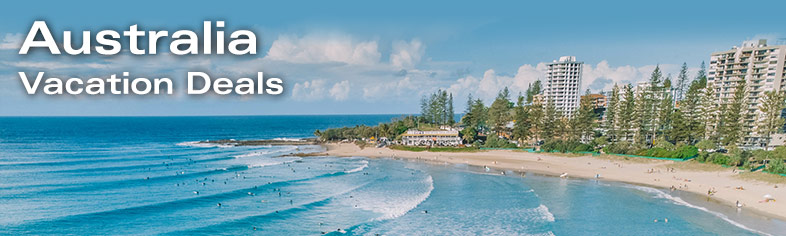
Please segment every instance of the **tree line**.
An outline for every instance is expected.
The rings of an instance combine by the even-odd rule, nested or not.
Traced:
[[[688,66],[684,62],[674,82],[670,74],[664,76],[659,66],[654,69],[646,83],[635,85],[629,84],[619,85],[615,84],[607,97],[605,111],[594,106],[588,89],[581,98],[578,107],[568,116],[559,111],[548,97],[539,101],[535,99],[543,92],[543,84],[538,80],[529,85],[525,93],[513,97],[507,87],[501,90],[491,104],[486,106],[482,100],[468,95],[464,114],[458,124],[462,129],[460,134],[466,145],[478,147],[517,147],[538,146],[545,151],[602,151],[608,153],[625,154],[675,158],[697,157],[698,161],[748,167],[774,159],[769,170],[783,169],[783,161],[786,156],[786,148],[770,151],[763,150],[749,151],[738,148],[739,144],[756,145],[766,144],[775,132],[780,132],[784,124],[781,112],[784,108],[786,97],[783,92],[767,92],[763,94],[757,107],[761,112],[761,117],[753,117],[749,112],[750,91],[745,82],[738,83],[731,97],[716,97],[717,88],[708,83],[704,62],[693,79],[688,73]],[[425,129],[454,124],[453,96],[446,91],[440,90],[422,98],[420,104],[421,116],[411,116],[374,127],[361,127],[338,129],[329,129],[315,134],[325,140],[368,137],[372,134],[391,138],[398,137],[408,129],[416,128]],[[744,136],[751,132],[757,132],[762,139],[757,143],[745,143]]]

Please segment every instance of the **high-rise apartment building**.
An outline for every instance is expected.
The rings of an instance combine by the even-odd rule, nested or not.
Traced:
[[[578,107],[580,103],[580,91],[583,62],[577,62],[575,56],[564,56],[548,64],[544,94],[545,102],[553,102],[557,111],[561,112],[564,116],[571,117]]]
[[[784,62],[786,61],[786,45],[769,46],[765,39],[751,42],[746,42],[740,47],[735,46],[731,50],[712,53],[708,71],[708,82],[712,87],[716,101],[714,111],[719,111],[722,104],[728,104],[734,100],[734,94],[739,83],[746,83],[746,89],[743,118],[743,134],[740,143],[745,147],[765,147],[769,141],[763,139],[763,135],[758,133],[759,120],[764,118],[759,108],[763,99],[765,92],[774,91],[782,93],[786,91],[786,70]],[[714,131],[716,127],[707,127]]]

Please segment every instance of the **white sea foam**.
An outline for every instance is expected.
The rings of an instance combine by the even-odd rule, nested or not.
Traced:
[[[281,137],[277,138],[273,138],[272,140],[285,141],[303,141],[303,139],[297,138],[292,138]]]
[[[361,162],[365,163],[363,165],[353,169],[345,171],[343,172],[348,174],[350,173],[353,173],[361,171],[367,168],[368,166],[368,161],[364,160]]]
[[[433,179],[430,175],[425,175],[422,179],[414,181],[402,180],[407,182],[389,181],[381,184],[371,185],[353,192],[353,198],[346,198],[341,200],[348,205],[353,205],[358,208],[379,214],[380,215],[372,220],[376,221],[394,219],[403,216],[427,199],[430,195],[434,188]],[[396,186],[387,186],[392,184]],[[400,186],[403,184],[407,186]]]
[[[191,141],[189,142],[184,142],[178,143],[175,145],[180,146],[197,147],[208,148],[217,147],[222,148],[226,148],[235,147],[232,145],[224,144],[204,143],[201,141]]]
[[[247,166],[250,168],[256,168],[268,166],[280,165],[285,164],[292,163],[298,160],[302,160],[302,158],[297,157],[294,157],[290,158],[283,158],[269,159],[266,161],[253,163]]]
[[[434,188],[432,175],[431,177],[430,175],[424,180],[427,185],[427,190],[421,193],[408,198],[402,199],[395,204],[387,207],[383,207],[375,208],[374,211],[383,214],[374,220],[383,220],[394,219],[399,217],[405,214],[415,208],[429,197]]]
[[[287,148],[282,148],[278,150],[275,151],[276,153],[287,152],[298,150],[300,148],[297,146],[283,146],[281,147],[285,147]]]
[[[554,216],[549,210],[546,206],[541,204],[536,208],[533,209],[534,212],[541,217],[540,219],[550,222],[554,222],[555,221],[555,217]]]
[[[248,153],[240,155],[233,156],[236,158],[243,158],[250,157],[261,156],[272,153],[269,151],[266,151],[262,152],[256,152]]]
[[[632,188],[655,195],[655,197],[660,198],[666,199],[676,204],[700,210],[706,212],[715,216],[733,225],[738,227],[758,234],[767,235],[771,235],[771,234],[753,229],[732,220],[725,215],[724,214],[712,211],[704,207],[694,205],[689,203],[678,197],[675,197],[655,188],[640,186],[630,185]]]

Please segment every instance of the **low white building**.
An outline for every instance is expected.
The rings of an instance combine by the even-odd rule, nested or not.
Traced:
[[[786,145],[786,134],[781,133],[777,133],[771,135],[767,148],[767,150],[772,150],[777,147]]]
[[[428,131],[413,130],[409,130],[404,134],[402,136],[402,141],[404,145],[411,146],[457,146],[461,144],[461,139],[457,130],[450,130]]]

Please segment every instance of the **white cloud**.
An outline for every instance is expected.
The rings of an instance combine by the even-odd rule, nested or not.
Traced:
[[[614,67],[610,66],[608,62],[604,60],[594,66],[585,64],[582,73],[582,91],[587,88],[591,88],[597,90],[608,90],[612,88],[615,83],[620,85],[642,81],[651,73],[655,66],[651,66],[635,67],[627,65],[625,66]]]
[[[307,101],[314,101],[326,98],[327,97],[337,101],[342,101],[348,99],[350,91],[350,83],[346,80],[336,83],[331,86],[324,79],[319,79],[315,80],[307,81],[300,83],[295,83],[292,90],[292,97],[294,100]]]
[[[340,82],[333,85],[329,92],[331,97],[333,97],[335,100],[340,101],[346,100],[349,96],[350,89],[350,85],[348,80],[345,80]]]
[[[363,97],[366,99],[379,99],[385,97],[399,97],[404,94],[408,94],[407,98],[416,97],[414,98],[419,99],[419,94],[423,92],[433,92],[431,91],[423,91],[419,90],[417,86],[414,85],[411,78],[409,76],[397,81],[392,81],[385,83],[375,83],[363,89]]]
[[[378,46],[376,41],[370,41],[356,42],[351,37],[335,35],[327,36],[308,35],[303,37],[281,36],[273,42],[265,58],[267,59],[306,64],[309,63],[325,63],[336,62],[359,65],[366,65],[375,64],[379,62],[381,54],[378,50]]]
[[[409,43],[404,41],[397,41],[393,43],[392,51],[390,57],[390,62],[394,67],[403,68],[411,68],[419,62],[425,53],[425,45],[420,41],[416,39],[412,39]]]
[[[526,64],[520,67],[515,76],[498,75],[494,69],[486,70],[481,78],[477,78],[471,75],[466,76],[457,80],[446,89],[449,92],[454,94],[454,96],[463,97],[471,93],[474,97],[489,101],[497,96],[498,92],[506,87],[508,87],[512,95],[516,96],[519,92],[524,93],[531,83],[545,76],[546,66],[543,62],[533,66]]]
[[[588,88],[595,92],[602,90],[610,90],[616,84],[620,85],[629,84],[634,84],[640,82],[648,81],[656,65],[649,65],[637,67],[628,65],[615,67],[609,65],[608,61],[604,60],[594,66],[590,65],[584,65],[582,77],[582,91]],[[672,84],[675,84],[682,65],[670,64],[663,64],[659,66],[662,72],[664,79],[671,74]],[[688,67],[688,79],[693,81],[699,68]]]
[[[12,34],[10,33],[6,33],[2,41],[0,41],[0,50],[5,50],[16,49],[20,48],[23,41],[23,37],[21,33]]]
[[[326,82],[323,80],[311,80],[313,81],[308,81],[301,83],[297,83],[293,86],[292,95],[293,99],[298,100],[317,100],[323,98],[325,94],[325,88]]]

